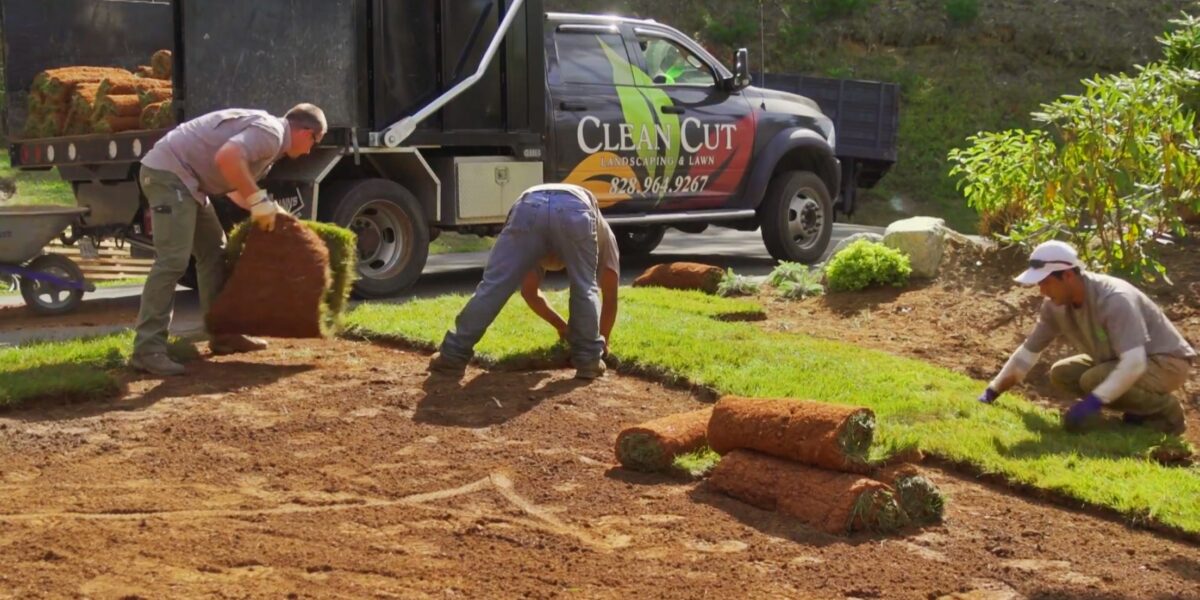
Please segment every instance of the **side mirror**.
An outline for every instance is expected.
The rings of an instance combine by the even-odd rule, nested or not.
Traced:
[[[751,79],[749,67],[749,57],[747,48],[741,48],[736,51],[735,59],[734,72],[733,76],[726,81],[726,86],[729,91],[738,91],[748,87],[751,83]]]

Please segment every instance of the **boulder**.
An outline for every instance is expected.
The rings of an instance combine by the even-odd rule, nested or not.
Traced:
[[[944,240],[948,230],[943,219],[928,217],[914,217],[894,222],[888,226],[883,237],[884,244],[905,253],[910,257],[913,277],[926,278],[936,277],[942,260],[944,249]]]
[[[840,241],[829,255],[830,257],[835,256],[851,244],[860,240],[867,240],[874,243],[883,243],[884,236],[876,233],[864,232],[859,232],[851,235]]]

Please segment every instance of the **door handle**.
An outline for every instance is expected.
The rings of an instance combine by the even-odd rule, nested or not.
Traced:
[[[664,114],[675,114],[677,115],[684,114],[687,110],[681,107],[671,106],[662,106],[660,111]]]
[[[560,102],[559,106],[561,110],[566,111],[579,112],[587,110],[587,106],[582,104],[571,103],[564,101]]]

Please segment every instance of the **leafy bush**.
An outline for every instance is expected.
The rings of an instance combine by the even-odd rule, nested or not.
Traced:
[[[736,296],[746,296],[756,294],[759,290],[760,285],[749,278],[735,273],[731,267],[724,274],[719,284],[717,291],[718,295],[727,297]]]
[[[825,273],[830,289],[837,292],[861,290],[874,285],[890,285],[902,288],[907,282],[912,270],[909,259],[904,253],[892,248],[866,240],[860,240],[849,245],[830,260],[826,267]]]
[[[979,5],[978,0],[946,0],[944,5],[946,13],[952,24],[959,25],[964,25],[973,22],[978,18],[979,12]]]
[[[1196,129],[1196,115],[1189,102],[1200,86],[1196,72],[1160,63],[1141,68],[1133,75],[1115,75],[1083,81],[1083,94],[1062,96],[1032,115],[1043,129],[982,134],[968,138],[971,146],[948,154],[968,204],[981,213],[986,232],[1030,246],[1052,239],[1064,239],[1076,246],[1086,261],[1112,271],[1149,281],[1165,276],[1165,269],[1155,257],[1155,247],[1167,234],[1185,235],[1181,213],[1200,208],[1200,141]],[[1189,40],[1200,38],[1200,21],[1190,18],[1173,22],[1184,27],[1163,39],[1174,61],[1192,61],[1195,49]]]
[[[767,281],[769,285],[777,290],[782,297],[789,299],[801,299],[822,294],[825,290],[820,281],[821,277],[819,272],[811,269],[806,265],[800,263],[784,261],[775,268],[768,277]]]

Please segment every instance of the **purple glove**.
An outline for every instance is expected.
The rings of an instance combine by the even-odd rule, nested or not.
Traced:
[[[1093,394],[1089,394],[1074,404],[1066,413],[1064,417],[1064,425],[1068,430],[1081,428],[1087,420],[1101,412],[1103,404],[1099,398]]]
[[[993,388],[989,387],[977,398],[979,402],[987,404],[991,404],[999,397],[1000,393],[996,391]]]

